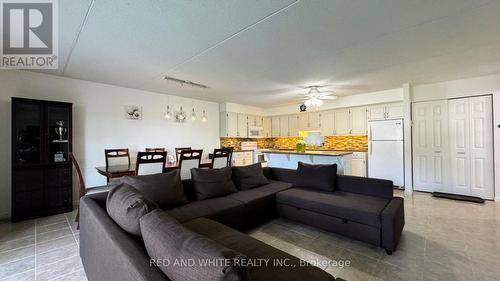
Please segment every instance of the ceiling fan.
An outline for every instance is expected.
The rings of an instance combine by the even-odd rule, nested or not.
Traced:
[[[320,91],[321,86],[309,86],[305,88],[309,90],[308,92],[305,96],[304,98],[305,100],[304,105],[309,108],[312,107],[318,107],[322,105],[323,104],[323,100],[333,100],[337,99],[337,96],[333,95],[332,96],[333,92],[329,91]]]

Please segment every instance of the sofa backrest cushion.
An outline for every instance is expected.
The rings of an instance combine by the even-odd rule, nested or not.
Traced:
[[[171,208],[188,203],[181,182],[179,170],[175,170],[170,172],[150,175],[136,176],[131,177],[127,176],[122,178],[121,182],[129,184],[141,192],[144,196],[157,203],[162,208],[166,209]]]
[[[231,167],[224,167],[226,168],[214,169],[207,169],[195,168],[191,169],[192,181],[196,194],[196,200],[202,200],[226,195],[237,192],[237,190],[233,182],[232,177],[232,171]]]
[[[345,175],[338,175],[337,180],[337,190],[342,191],[360,194],[378,197],[388,199],[392,199],[394,190],[393,182],[389,180],[370,178],[353,176]]]
[[[165,211],[157,210],[143,217],[140,222],[142,232],[145,246],[149,256],[154,260],[162,262],[156,264],[170,279],[178,281],[225,280],[248,280],[246,268],[241,266],[246,257],[206,237],[196,233],[188,229],[171,217]],[[217,262],[212,264],[209,262]]]
[[[329,165],[313,165],[300,162],[298,163],[297,176],[295,185],[302,187],[311,188],[326,191],[334,191],[335,189],[337,173],[337,164]]]
[[[158,208],[158,205],[152,201],[146,198],[143,194],[133,187],[125,183],[121,183],[110,190],[107,197],[106,204],[106,209],[108,214],[124,231],[137,236],[141,236],[139,219],[144,215]]]
[[[234,182],[236,186],[239,190],[246,190],[268,184],[269,182],[265,176],[264,176],[262,167],[261,163],[257,163],[251,165],[235,167],[232,167],[232,177]]]

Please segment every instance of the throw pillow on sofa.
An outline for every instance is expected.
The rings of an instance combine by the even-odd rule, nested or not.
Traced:
[[[154,260],[162,261],[162,264],[157,264],[160,269],[169,279],[177,281],[224,280],[248,280],[246,268],[238,266],[247,258],[243,255],[223,246],[216,242],[192,231],[186,228],[162,210],[157,210],[141,218],[140,223],[146,249],[150,257]],[[190,264],[182,264],[182,262],[193,262]],[[217,260],[217,264],[209,264]]]
[[[307,164],[299,161],[297,172],[297,179],[295,185],[303,187],[311,188],[326,191],[334,191],[336,183],[337,175],[337,164],[329,165],[324,165],[320,164],[316,165]]]
[[[245,190],[261,186],[269,183],[268,179],[264,176],[262,167],[261,163],[255,163],[257,164],[247,165],[249,166],[232,167],[232,177],[234,182],[236,186],[239,190]]]
[[[166,209],[172,208],[181,205],[187,204],[188,202],[184,193],[179,170],[176,170],[166,173],[128,177],[123,177],[121,181],[134,187],[151,200],[155,201],[161,208]]]
[[[152,201],[144,197],[143,194],[133,187],[125,183],[121,183],[110,190],[107,197],[106,204],[106,209],[110,217],[124,230],[129,233],[137,236],[141,236],[141,233],[139,219],[144,215],[158,208],[158,205]]]
[[[219,169],[205,169],[195,168],[191,169],[192,181],[196,194],[196,200],[202,200],[222,196],[237,192],[237,190],[232,180],[232,171],[231,167],[227,167]]]

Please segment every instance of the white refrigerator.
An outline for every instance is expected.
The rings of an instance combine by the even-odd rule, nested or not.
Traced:
[[[404,150],[403,119],[392,119],[390,120],[374,120],[368,122],[369,128],[369,134],[368,138],[369,143],[368,152],[368,177],[373,178],[392,180],[395,186],[402,188],[404,188]]]

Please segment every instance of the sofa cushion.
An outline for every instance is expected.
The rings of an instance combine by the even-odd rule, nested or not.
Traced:
[[[330,165],[325,165],[321,164],[315,165],[307,164],[299,161],[298,165],[296,182],[294,183],[298,186],[311,188],[326,191],[334,191],[336,182],[337,166],[336,164]]]
[[[198,201],[194,201],[183,206],[167,210],[168,214],[181,222],[184,222],[195,218],[204,217],[210,218],[217,221],[238,229],[242,229],[244,224],[245,208],[244,204],[236,200],[222,197]]]
[[[160,261],[167,261],[157,265],[170,279],[178,281],[222,280],[248,280],[246,267],[241,266],[245,256],[214,241],[204,236],[189,230],[163,211],[157,210],[145,216],[140,221],[145,246],[148,253],[152,259]],[[207,266],[203,263],[213,262],[214,261],[222,261]],[[190,264],[181,264],[190,260],[195,261]]]
[[[121,183],[110,190],[107,197],[106,207],[108,215],[124,230],[129,233],[137,236],[141,236],[139,220],[142,216],[159,207],[153,202],[146,198],[135,188],[125,183]]]
[[[236,192],[238,192],[232,180],[232,171],[231,167],[226,167],[219,169],[201,169],[197,168],[191,169],[192,180],[193,184],[196,194],[196,199],[200,200],[222,196]]]
[[[122,177],[121,181],[134,187],[151,200],[155,201],[161,208],[169,208],[188,203],[184,193],[180,178],[179,170],[175,170],[167,173],[148,175],[128,177],[130,176]]]
[[[236,167],[232,167],[232,174],[233,180],[236,186],[240,190],[245,190],[261,186],[270,183],[264,175],[261,163],[257,163],[251,165]]]
[[[301,281],[305,280],[324,281],[333,281],[335,278],[319,268],[305,264],[301,264],[300,259],[286,253],[238,231],[216,222],[205,218],[194,219],[183,224],[187,228],[195,232],[215,241],[244,255],[251,259],[270,259],[268,266],[264,265],[251,267],[248,271],[250,280],[255,281],[266,281],[270,280],[277,281]],[[273,261],[283,261],[286,260],[290,266],[283,266],[273,265]]]
[[[302,188],[292,188],[278,193],[276,199],[278,203],[285,204],[299,208],[356,222],[380,228],[381,222],[380,216],[382,211],[389,202],[389,200],[381,198],[339,191],[333,192],[325,192]]]
[[[290,188],[293,187],[293,184],[285,182],[272,180],[269,180],[269,183],[261,187],[266,188],[273,190],[276,193]]]

